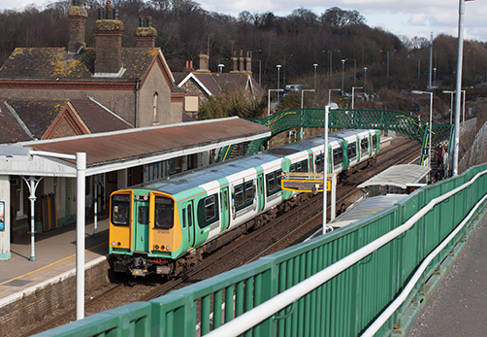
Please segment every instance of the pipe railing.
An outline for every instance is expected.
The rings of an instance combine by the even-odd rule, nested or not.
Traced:
[[[316,274],[268,300],[207,334],[203,337],[224,337],[239,336],[288,306],[358,262],[410,229],[413,225],[430,211],[438,204],[473,184],[482,175],[487,174],[487,169],[475,175],[470,181],[432,200],[402,225],[396,228],[342,259],[338,261]],[[387,318],[382,318],[374,327],[373,331],[377,331],[387,319],[391,316],[393,312],[387,314]]]

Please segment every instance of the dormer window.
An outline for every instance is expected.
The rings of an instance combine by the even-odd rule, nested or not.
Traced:
[[[153,101],[152,105],[153,109],[153,123],[157,123],[158,121],[157,111],[158,109],[158,94],[156,91],[153,96]]]

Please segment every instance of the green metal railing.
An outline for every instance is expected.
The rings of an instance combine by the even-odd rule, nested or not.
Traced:
[[[294,246],[228,272],[170,293],[147,303],[135,303],[89,317],[44,333],[38,336],[162,336],[166,337],[203,335],[336,262],[404,223],[433,199],[462,185],[481,172],[487,172],[487,163],[470,169],[462,175],[418,190],[401,203],[372,217],[311,241]],[[483,174],[469,186],[439,204],[414,224],[412,228],[292,304],[285,309],[253,328],[244,336],[355,336],[361,333],[396,296],[422,261],[461,221],[469,211],[487,192],[487,174]],[[422,296],[420,290],[468,229],[464,227],[431,263],[411,294],[407,303],[417,296]],[[407,314],[406,302],[380,329],[376,336],[390,336],[393,329],[401,328],[401,317]]]
[[[349,110],[345,109],[336,109],[330,110],[329,117],[329,128],[371,129],[390,130],[402,134],[419,143],[424,147],[429,143],[425,142],[429,130],[426,123],[410,114],[396,111],[384,110],[360,109]],[[309,128],[323,128],[325,108],[315,108],[313,109],[293,109],[280,112],[269,116],[263,119],[250,119],[255,122],[264,125],[270,128],[272,133],[270,138],[282,132],[300,127]],[[449,140],[452,128],[451,124],[434,124],[432,130],[432,144],[436,144],[444,140]],[[260,139],[250,143],[247,154],[253,154],[261,150],[262,144],[269,139]]]

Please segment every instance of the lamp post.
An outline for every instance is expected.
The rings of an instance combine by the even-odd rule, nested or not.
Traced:
[[[466,90],[461,90],[461,91],[463,95],[462,98],[463,96],[463,100],[462,104],[463,108],[462,107],[463,111],[463,123],[465,123],[465,104],[466,94]]]
[[[414,90],[410,93],[415,94],[426,94],[430,95],[430,109],[429,128],[429,145],[428,162],[430,170],[431,170],[431,164],[432,156],[431,158],[432,150],[432,119],[433,99],[433,92],[427,91],[422,91]]]
[[[317,68],[318,64],[316,63],[313,64],[314,72],[314,88],[316,91],[316,85],[317,81],[316,83],[317,75]]]
[[[436,75],[437,69],[435,66],[433,69],[433,87],[436,87]]]
[[[459,0],[459,9],[458,32],[458,48],[456,85],[455,108],[455,123],[454,146],[454,153],[453,168],[452,172],[454,176],[458,175],[459,147],[459,142],[460,132],[459,128],[460,120],[460,100],[462,76],[463,50],[463,19],[465,10],[464,7],[464,2],[473,0]]]
[[[277,74],[277,90],[278,88],[277,95],[277,100],[279,103],[280,98],[279,94],[280,90],[279,92],[280,86],[280,70],[282,67],[282,65],[278,64],[277,66],[276,64]]]
[[[270,103],[271,92],[277,92],[279,95],[279,92],[283,92],[285,90],[281,89],[268,89],[268,107],[267,116],[270,116],[270,105],[271,101]]]
[[[304,137],[304,130],[302,124],[303,126],[303,117],[304,99],[304,92],[314,92],[317,90],[313,89],[302,89],[301,92],[301,124],[300,135],[300,139],[301,141]]]
[[[330,106],[328,104],[325,108],[324,125],[324,151],[323,184],[323,206],[322,229],[322,235],[324,235],[327,231],[326,219],[327,203],[327,179],[328,153],[327,149],[328,139],[328,118]]]
[[[332,60],[333,54],[331,50],[328,51],[329,63],[329,68],[328,77],[329,81],[331,79],[332,71]]]
[[[334,89],[329,89],[328,92],[328,105],[330,105],[331,101],[331,92],[334,91],[339,91],[342,89],[336,88],[332,88]]]
[[[344,65],[346,61],[346,59],[341,59],[342,67],[342,80],[341,85],[342,95],[344,91]]]
[[[354,93],[355,89],[363,89],[363,87],[361,86],[357,86],[359,87],[352,87],[352,96],[351,109],[354,109]]]
[[[364,82],[363,87],[366,87],[366,73],[368,68],[365,66],[363,67],[364,75]]]
[[[452,124],[452,119],[453,103],[453,95],[455,92],[456,91],[443,90],[442,92],[446,94],[450,94],[450,102],[451,100],[450,109],[450,124]]]
[[[356,73],[357,63],[356,59],[352,59],[354,63],[354,69],[353,84],[357,83],[356,82]]]

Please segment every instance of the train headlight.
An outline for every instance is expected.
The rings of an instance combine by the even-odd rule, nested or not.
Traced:
[[[112,242],[112,246],[116,246],[117,243],[116,242]]]
[[[170,250],[170,246],[169,245],[165,247],[167,248],[165,249]]]

